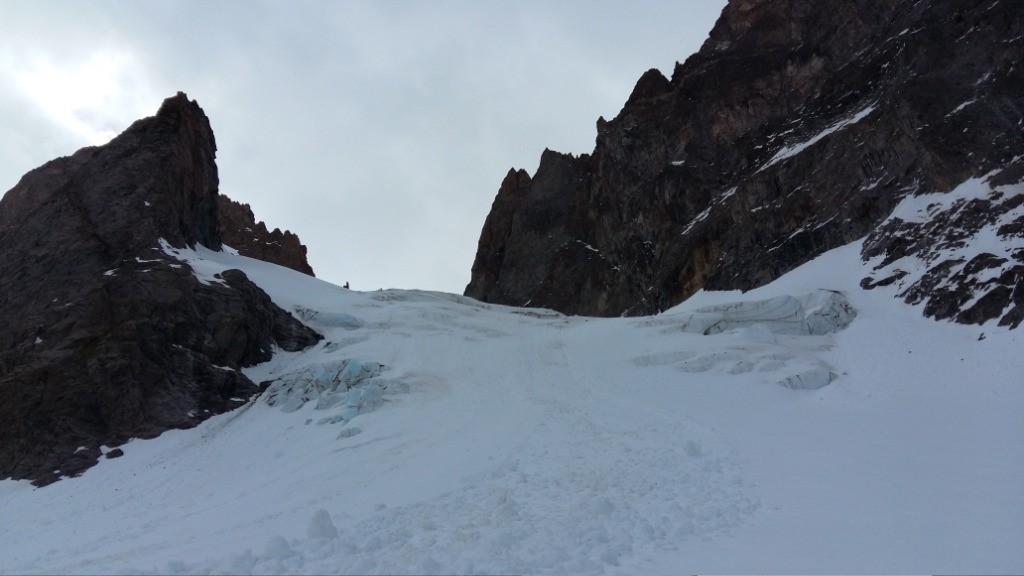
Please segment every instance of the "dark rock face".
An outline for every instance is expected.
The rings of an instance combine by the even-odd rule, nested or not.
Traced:
[[[214,137],[204,112],[182,93],[164,102],[156,116],[138,121],[105,146],[83,149],[71,156],[54,160],[31,172],[0,200],[0,315],[6,324],[0,334],[0,478],[33,479],[38,485],[81,472],[98,461],[101,445],[116,446],[133,437],[152,437],[167,429],[191,427],[208,417],[240,405],[258,389],[239,369],[269,359],[273,345],[295,351],[316,342],[320,337],[273,304],[267,295],[237,270],[223,272],[223,283],[203,283],[166,249],[203,245],[217,250],[221,246]]]
[[[552,308],[565,313],[603,316],[651,314],[677,304],[700,289],[750,289],[767,283],[825,251],[873,234],[864,258],[896,246],[882,247],[890,233],[878,228],[907,196],[950,191],[968,179],[987,175],[993,184],[1021,181],[1024,153],[1024,11],[1012,0],[972,3],[949,0],[731,0],[700,51],[676,68],[670,80],[654,69],[644,74],[616,119],[598,119],[594,153],[576,157],[545,151],[535,176],[512,170],[501,187],[483,229],[467,295],[487,302]],[[983,293],[928,313],[968,322],[999,316],[1024,297],[1019,272],[1002,263],[1003,280],[987,284],[993,260],[972,267],[955,285],[995,293],[974,313],[961,308]],[[931,298],[930,284],[900,295],[914,302]]]
[[[306,258],[307,248],[301,242],[298,236],[287,230],[283,232],[277,228],[270,232],[263,221],[257,222],[250,206],[232,200],[221,193],[218,199],[219,218],[223,242],[238,251],[241,255],[281,265],[311,276],[315,275]]]

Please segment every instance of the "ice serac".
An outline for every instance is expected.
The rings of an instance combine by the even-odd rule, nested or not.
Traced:
[[[0,316],[5,320],[0,342],[0,478],[30,479],[41,485],[83,471],[99,459],[103,446],[113,447],[133,437],[151,437],[171,428],[191,427],[210,416],[240,405],[258,389],[239,369],[270,358],[273,349],[298,350],[316,342],[319,336],[277,306],[239,270],[224,271],[220,283],[201,282],[187,265],[167,251],[167,247],[221,247],[215,139],[206,116],[198,104],[181,93],[164,101],[156,116],[137,121],[106,146],[86,148],[32,170],[0,200]]]
[[[1024,161],[1024,12],[1016,1],[963,2],[956,0],[730,0],[700,51],[675,67],[670,80],[656,70],[645,72],[615,119],[598,119],[594,152],[577,157],[545,151],[535,176],[513,171],[500,189],[482,232],[466,295],[488,302],[552,308],[567,313],[608,316],[656,313],[680,302],[700,289],[749,289],[765,284],[826,251],[871,235],[865,261],[885,252],[886,267],[904,257],[933,269],[950,257],[918,252],[929,245],[922,234],[937,232],[934,226],[907,227],[888,219],[904,198],[951,192],[970,180],[984,177],[994,197],[971,203],[970,210],[990,212],[988,217],[957,218],[947,214],[939,227],[947,237],[970,243],[987,229],[978,222],[1000,220],[992,234],[1012,248],[968,267],[960,256],[934,272],[932,280],[902,289],[897,295],[912,302],[931,302],[932,286],[953,290],[924,311],[930,315],[972,323],[994,318],[1012,326],[1024,307],[1022,219],[1017,207]],[[962,271],[967,277],[944,281]]]
[[[314,277],[315,275],[307,260],[307,248],[301,242],[297,235],[287,230],[283,232],[277,228],[270,232],[263,221],[257,222],[250,206],[235,201],[222,194],[218,198],[219,217],[224,243],[237,250],[241,255],[281,265]]]

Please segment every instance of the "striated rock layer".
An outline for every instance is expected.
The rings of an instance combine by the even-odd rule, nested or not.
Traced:
[[[258,388],[238,369],[269,359],[274,346],[295,351],[315,343],[320,337],[279,308],[239,270],[222,274],[223,283],[201,283],[188,267],[164,250],[166,246],[221,248],[214,135],[201,107],[181,93],[164,101],[155,117],[139,120],[107,145],[87,148],[34,169],[0,200],[0,313],[5,325],[0,334],[0,478],[32,479],[40,485],[84,470],[100,458],[103,446],[113,447],[133,437],[152,437],[167,429],[191,427],[208,417],[243,404]]]
[[[934,226],[907,227],[886,219],[906,196],[949,192],[970,179],[984,176],[993,188],[990,205],[1011,219],[1000,224],[1001,240],[1022,247],[1023,216],[1011,210],[1024,167],[1024,12],[1015,0],[964,2],[955,0],[731,0],[700,51],[675,68],[670,80],[654,69],[642,76],[617,117],[598,121],[594,153],[576,157],[545,150],[535,176],[514,169],[505,177],[484,226],[466,295],[488,302],[552,308],[566,313],[602,316],[652,314],[681,302],[699,289],[750,289],[766,283],[828,250],[872,234],[865,260],[886,252],[885,265],[904,257],[916,257],[940,279],[967,274],[955,283],[935,281],[908,287],[899,295],[912,302],[929,301],[934,285],[961,291],[924,312],[969,323],[996,318],[1013,325],[1024,299],[1024,248],[971,267],[965,259],[920,255]],[[946,217],[941,229],[962,242],[981,227],[955,228],[968,220]],[[983,312],[961,314],[996,289]],[[896,244],[887,240],[896,228],[904,231]],[[982,210],[983,199],[971,205]]]

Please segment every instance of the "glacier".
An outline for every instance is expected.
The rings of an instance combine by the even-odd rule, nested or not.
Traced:
[[[244,371],[266,389],[240,408],[186,429],[124,444],[122,456],[40,489],[26,482],[0,481],[0,573],[345,574],[611,574],[734,572],[1024,572],[1024,417],[1024,368],[1018,330],[934,322],[895,298],[896,286],[862,290],[856,281],[867,269],[857,242],[826,254],[762,288],[748,292],[701,292],[675,308],[653,317],[601,319],[486,304],[461,296],[414,290],[353,291],[227,251],[175,249],[174,255],[209,282],[225,269],[240,268],[281,306],[326,337],[302,353],[277,351],[272,360]]]

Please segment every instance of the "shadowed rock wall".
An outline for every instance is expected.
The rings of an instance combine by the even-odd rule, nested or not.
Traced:
[[[103,445],[114,447],[133,437],[152,437],[167,429],[190,427],[215,414],[240,405],[258,389],[239,369],[270,358],[273,346],[295,351],[316,342],[320,337],[272,303],[267,295],[237,270],[223,273],[224,284],[201,284],[188,267],[161,249],[161,241],[178,248],[200,244],[217,250],[221,247],[214,137],[207,118],[198,105],[181,93],[166,100],[155,116],[138,121],[105,146],[87,148],[34,169],[0,200],[0,316],[5,320],[0,335],[0,477],[26,478],[42,484],[83,471],[98,460]]]
[[[1024,12],[1016,1],[964,2],[957,0],[731,0],[700,51],[675,68],[670,80],[654,69],[643,74],[620,113],[613,120],[598,119],[594,152],[577,157],[545,151],[535,176],[513,169],[502,184],[483,228],[466,295],[488,302],[552,308],[565,313],[604,316],[651,314],[679,303],[700,289],[750,289],[769,282],[819,254],[874,232],[906,195],[948,191],[970,178],[988,174],[1006,180],[1022,169],[1024,113]],[[1020,276],[1011,274],[1001,286],[1012,293],[1000,302],[1024,299]]]

